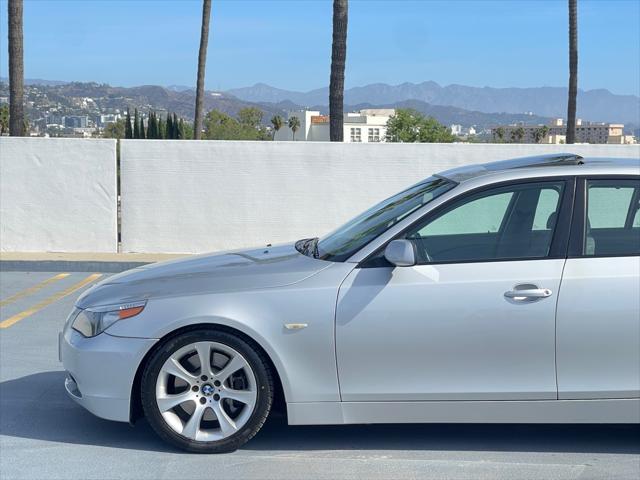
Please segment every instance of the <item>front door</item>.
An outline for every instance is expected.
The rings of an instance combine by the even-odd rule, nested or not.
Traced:
[[[366,261],[349,275],[340,289],[336,315],[336,341],[340,388],[343,401],[495,400],[557,399],[555,360],[555,308],[566,252],[565,218],[572,199],[573,181],[555,180],[498,186],[465,195],[424,218],[400,236],[414,242],[419,262],[414,267],[396,267],[386,264],[381,252]]]

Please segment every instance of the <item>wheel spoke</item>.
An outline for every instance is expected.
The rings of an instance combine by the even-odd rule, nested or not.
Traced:
[[[210,343],[202,342],[195,344],[195,348],[199,358],[200,366],[200,375],[206,375],[210,377],[212,376],[211,367],[211,348]]]
[[[174,358],[170,358],[163,367],[162,371],[166,373],[174,376],[183,380],[188,383],[193,382],[197,378],[189,372]]]
[[[224,436],[228,436],[236,432],[238,427],[235,423],[227,414],[222,407],[221,403],[215,403],[212,408],[216,416],[220,426],[220,428]]]
[[[196,407],[190,419],[185,424],[181,433],[187,437],[195,440],[200,429],[200,425],[205,412],[207,407],[204,406],[196,402]]]
[[[258,387],[255,373],[251,365],[241,353],[224,343],[198,338],[171,351],[161,368],[156,379],[155,392],[156,404],[167,427],[183,437],[201,442],[217,442],[242,430],[246,425],[257,406]],[[217,422],[202,421],[209,418],[208,410],[214,414]],[[228,359],[226,365],[216,372],[224,358]],[[231,402],[238,402],[233,405],[239,408],[231,408]],[[213,352],[217,354],[213,366]]]
[[[173,395],[169,394],[162,396],[157,397],[157,403],[159,408],[161,412],[167,411],[187,401],[194,400],[192,392],[188,390],[182,393]]]
[[[253,406],[255,402],[256,397],[256,393],[252,391],[248,390],[238,390],[225,388],[221,392],[221,398],[228,398],[239,402],[249,406]]]
[[[245,367],[245,363],[243,359],[239,356],[234,356],[227,364],[224,368],[214,376],[223,383],[234,373],[240,369]]]

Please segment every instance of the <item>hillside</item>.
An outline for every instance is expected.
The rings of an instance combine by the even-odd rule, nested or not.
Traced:
[[[63,115],[98,115],[104,113],[113,113],[116,109],[123,113],[128,108],[145,112],[154,111],[161,113],[166,111],[175,112],[182,117],[192,121],[194,113],[195,91],[184,87],[166,87],[151,85],[132,87],[114,87],[106,84],[73,82],[66,83],[45,81],[45,84],[30,84],[25,87],[29,119],[36,120],[43,117],[46,112],[54,110]],[[416,99],[404,99],[377,103],[372,101],[349,102],[345,103],[345,111],[355,111],[365,108],[411,108],[432,116],[445,125],[460,124],[465,127],[474,126],[480,130],[489,128],[498,124],[508,124],[519,122],[530,124],[548,123],[552,117],[519,112],[509,113],[486,112],[479,109],[468,109]],[[286,112],[306,108],[328,113],[328,107],[323,101],[304,103],[298,94],[297,101],[287,99],[277,100],[285,91],[262,86],[256,96],[245,90],[238,92],[250,98],[266,97],[275,101],[257,101],[239,98],[227,92],[207,92],[205,99],[205,111],[216,109],[233,116],[241,109],[247,107],[256,107],[264,112],[263,123],[268,124],[271,117],[275,115],[285,116]],[[383,88],[372,97],[387,99],[393,96]],[[8,96],[8,85],[0,82],[0,96]],[[348,94],[347,99],[364,99],[362,92]],[[627,122],[628,132],[638,127],[639,123]],[[313,99],[320,94],[312,94],[308,99]],[[90,98],[89,104],[80,100]]]
[[[418,100],[432,105],[456,107],[464,110],[488,113],[499,112],[520,114],[527,112],[531,112],[542,117],[566,117],[567,89],[560,87],[511,88],[473,87],[458,85],[441,86],[435,82],[427,81],[418,84],[410,83],[391,85],[380,83],[346,89],[345,94],[345,103],[352,105],[366,103],[378,105],[387,105],[410,100]],[[616,95],[604,89],[580,91],[578,97],[578,116],[588,121],[616,122],[640,124],[640,97],[632,95]],[[328,88],[322,88],[304,92],[289,91],[272,87],[262,83],[253,86],[228,90],[227,93],[246,101],[275,103],[287,100],[299,105],[328,105]]]

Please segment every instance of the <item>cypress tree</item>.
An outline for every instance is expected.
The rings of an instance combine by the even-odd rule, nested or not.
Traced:
[[[146,138],[149,139],[153,139],[154,137],[154,133],[153,128],[154,130],[153,123],[153,112],[150,111],[148,115],[148,121],[147,125]]]
[[[172,117],[170,113],[167,113],[166,123],[165,136],[166,139],[172,139],[173,137],[173,132]]]
[[[134,110],[133,129],[133,138],[135,139],[139,139],[140,137],[139,122],[139,118],[137,108]]]
[[[157,117],[155,112],[152,112],[150,116],[151,122],[151,127],[150,127],[152,130],[150,134],[148,131],[148,138],[158,139],[159,137],[158,132],[158,128]]]
[[[142,115],[140,115],[139,124],[139,132],[141,140],[146,138],[145,132],[145,129],[143,120]]]
[[[172,120],[173,128],[173,137],[171,138],[178,139],[179,139],[179,124],[177,115],[174,111],[173,116],[173,122]]]
[[[158,128],[157,133],[158,131],[158,136],[157,138],[161,139],[165,138],[165,132],[166,126],[164,120],[160,117],[157,122]]]
[[[125,139],[129,139],[133,138],[133,132],[132,128],[130,112],[128,108],[127,111],[125,122]]]
[[[179,139],[183,139],[185,138],[184,129],[184,122],[182,118],[180,118],[178,125],[178,137]]]

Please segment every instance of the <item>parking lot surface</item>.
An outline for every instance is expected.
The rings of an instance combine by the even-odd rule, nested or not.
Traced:
[[[457,479],[640,479],[640,430],[639,426],[555,425],[386,425],[289,427],[284,418],[272,418],[257,436],[237,452],[223,455],[195,455],[173,450],[158,439],[143,420],[134,426],[97,419],[66,397],[63,385],[64,374],[57,358],[57,333],[78,295],[96,281],[107,276],[86,272],[0,272],[0,479],[164,479],[191,478],[242,479],[291,479],[295,478],[342,479],[440,478]]]

